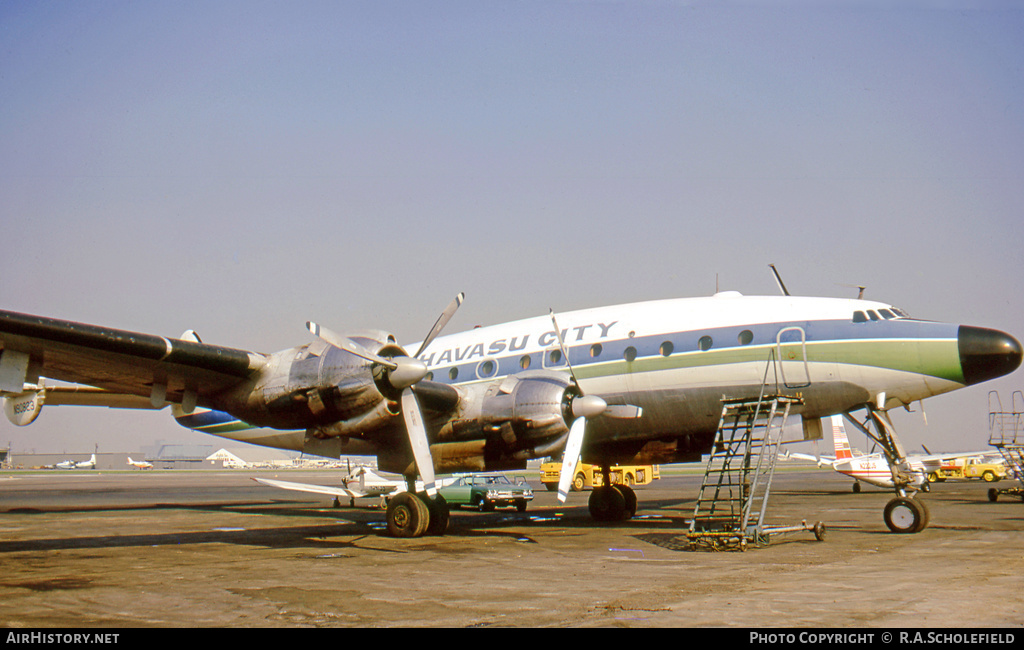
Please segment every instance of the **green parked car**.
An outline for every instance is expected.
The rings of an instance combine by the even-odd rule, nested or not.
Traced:
[[[491,511],[498,507],[508,507],[515,506],[520,513],[526,510],[528,502],[534,498],[533,492],[523,477],[518,477],[514,483],[502,474],[475,474],[456,477],[453,482],[439,488],[439,492],[450,505],[459,507],[469,505],[481,511]]]

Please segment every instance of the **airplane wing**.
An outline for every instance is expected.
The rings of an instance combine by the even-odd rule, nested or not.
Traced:
[[[25,384],[35,384],[43,377],[99,388],[106,394],[79,390],[77,397],[80,401],[58,402],[48,395],[49,403],[117,405],[115,396],[138,396],[150,398],[153,407],[161,407],[165,400],[180,402],[218,392],[244,379],[261,368],[266,358],[262,354],[204,344],[197,341],[181,340],[5,311],[0,311],[0,391],[20,394]],[[146,408],[141,402],[128,400],[137,407]],[[75,400],[73,393],[66,393],[66,399]]]
[[[789,452],[787,451],[785,455],[780,455],[780,458],[784,460],[794,459],[799,460],[812,461],[817,463],[819,467],[827,466],[830,467],[834,464],[835,460],[834,458],[824,456],[820,457],[814,455],[796,452]]]
[[[318,485],[298,483],[268,479],[254,478],[252,479],[261,484],[282,489],[309,493],[331,495],[329,496],[356,498],[364,497],[367,494],[342,487],[322,486]]]

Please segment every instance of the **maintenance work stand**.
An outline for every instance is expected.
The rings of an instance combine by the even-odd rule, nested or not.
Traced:
[[[824,539],[825,529],[821,521],[809,527],[806,522],[790,526],[767,526],[764,521],[770,494],[772,480],[785,425],[792,406],[802,403],[799,398],[779,395],[750,400],[724,400],[714,448],[708,462],[687,536],[691,550],[745,550],[751,544],[758,546],[766,545],[774,534],[811,531],[820,542]]]
[[[989,488],[988,497],[990,501],[996,502],[1001,494],[1024,498],[1024,429],[1024,393],[1016,391],[1012,394],[1011,411],[1004,410],[997,391],[990,391],[988,396],[989,406],[989,444],[999,451],[1012,475],[1021,485],[1003,489]]]

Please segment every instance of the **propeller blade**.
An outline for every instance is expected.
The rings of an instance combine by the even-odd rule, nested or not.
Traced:
[[[555,329],[555,333],[560,347],[561,352],[565,361],[571,377],[575,386],[582,396],[582,390],[576,377],[573,369],[570,363],[568,354],[561,334],[561,330],[558,325],[553,309],[549,309],[551,319]]]
[[[340,335],[312,321],[306,323],[307,329],[316,336],[330,344],[354,355],[383,366],[391,370],[398,369],[398,364],[393,361],[375,354],[348,338]]]
[[[558,499],[561,504],[565,502],[573,479],[576,465],[580,457],[586,423],[586,419],[581,417],[576,419],[571,426],[563,457],[558,490]]]
[[[401,409],[418,471],[423,481],[426,492],[432,498],[437,494],[433,464],[426,432],[418,402],[411,388],[405,388],[402,393],[401,400]]]
[[[461,291],[444,310],[422,343],[414,358],[419,357],[442,330],[457,310],[464,300],[465,294]]]

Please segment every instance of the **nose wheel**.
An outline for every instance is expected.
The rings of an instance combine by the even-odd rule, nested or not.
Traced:
[[[923,502],[907,496],[908,492],[921,491],[928,491],[927,477],[913,469],[907,460],[905,453],[887,413],[878,410],[868,403],[866,407],[869,421],[874,425],[873,429],[861,423],[847,413],[847,419],[870,438],[881,446],[892,476],[892,484],[898,496],[886,504],[883,513],[883,518],[890,531],[899,534],[919,533],[928,526],[930,515]],[[877,403],[885,403],[884,394],[880,394]]]
[[[929,521],[929,512],[924,503],[908,497],[897,497],[888,502],[884,510],[883,517],[888,528],[894,533],[903,534],[917,533],[926,528]]]

